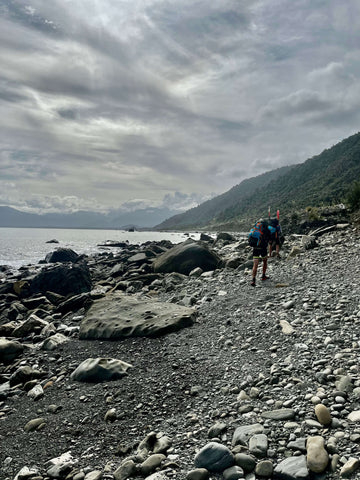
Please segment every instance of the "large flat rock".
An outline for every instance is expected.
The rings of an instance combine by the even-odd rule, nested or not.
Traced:
[[[194,322],[196,314],[196,310],[186,307],[169,303],[141,299],[118,292],[115,292],[107,296],[94,302],[82,320],[80,327],[79,339],[119,339],[128,337],[143,336],[158,336],[191,326]]]

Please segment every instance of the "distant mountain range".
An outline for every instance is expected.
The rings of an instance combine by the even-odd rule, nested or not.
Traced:
[[[108,214],[104,214],[88,211],[79,211],[72,213],[57,213],[35,214],[23,212],[7,206],[0,206],[0,227],[67,228],[94,229],[128,229],[134,227],[137,229],[150,229],[156,224],[174,215],[176,211],[165,208],[149,208],[136,210],[131,212],[113,211]]]
[[[360,180],[360,132],[330,148],[300,164],[279,168],[246,180],[233,187],[228,191],[185,212],[174,215],[174,211],[167,208],[149,208],[126,212],[119,210],[104,214],[88,211],[79,211],[67,214],[49,213],[40,215],[23,212],[6,206],[0,206],[0,227],[82,228],[107,229],[152,228],[158,230],[192,230],[196,229],[215,230],[223,229],[234,230],[241,229],[259,216],[266,216],[270,205],[274,214],[278,208],[283,212],[292,212],[309,206],[314,207],[342,202],[354,180]]]
[[[287,213],[295,211],[309,206],[314,207],[342,202],[354,180],[360,180],[360,132],[300,164],[274,170],[258,176],[245,180],[225,193],[183,213],[172,217],[158,225],[156,229],[194,229],[199,228],[213,230],[225,229],[237,230],[249,225],[249,221],[255,221],[257,217],[266,217],[270,205],[274,214],[277,209]]]

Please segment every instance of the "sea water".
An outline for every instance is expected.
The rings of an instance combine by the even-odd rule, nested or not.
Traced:
[[[122,230],[69,229],[23,228],[0,228],[0,266],[6,265],[16,269],[29,264],[35,264],[44,259],[47,253],[51,252],[60,247],[73,249],[77,254],[89,255],[106,251],[111,251],[116,252],[121,249],[114,247],[105,247],[99,245],[108,241],[121,242],[126,242],[139,245],[148,241],[154,241],[169,240],[174,244],[180,243],[186,240],[189,236],[195,240],[199,239],[200,233],[193,233],[142,231],[129,232]],[[46,243],[56,239],[59,243]]]

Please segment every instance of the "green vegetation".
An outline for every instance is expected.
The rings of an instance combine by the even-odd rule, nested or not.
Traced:
[[[315,221],[320,220],[320,217],[318,208],[314,207],[306,207],[306,211],[308,216],[308,219],[311,221]]]
[[[340,203],[348,196],[348,202],[353,208],[359,205],[359,186],[355,185],[349,194],[349,186],[355,180],[360,179],[360,133],[357,133],[318,155],[311,158],[301,164],[285,167],[245,180],[225,193],[182,214],[171,218],[159,225],[158,229],[195,229],[202,228],[217,230],[221,228],[237,229],[253,223],[255,218],[267,216],[268,205],[272,205],[274,212],[278,207],[282,213],[291,214],[296,211],[303,210],[310,204],[313,208]],[[311,215],[316,216],[315,209]]]
[[[350,206],[351,210],[356,211],[354,210],[360,209],[360,181],[354,181],[351,188],[347,195],[346,199],[346,203]]]

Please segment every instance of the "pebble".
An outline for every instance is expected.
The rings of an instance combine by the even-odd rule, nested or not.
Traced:
[[[325,471],[329,462],[329,457],[324,445],[324,441],[323,437],[319,436],[315,436],[313,437],[308,437],[306,445],[307,449],[307,465],[310,471],[317,473],[321,473]]]
[[[352,411],[348,416],[347,418],[352,422],[360,422],[360,410],[355,410],[357,411]]]
[[[197,468],[199,469],[195,469],[188,472],[186,476],[186,480],[208,480],[209,476],[209,471],[203,468]]]
[[[38,429],[41,428],[46,425],[46,422],[44,418],[38,418],[31,420],[26,424],[24,428],[25,432],[29,432],[28,433]]]
[[[235,454],[235,463],[243,469],[245,473],[249,473],[253,471],[254,471],[256,464],[256,459],[250,455],[243,453],[239,453]]]
[[[340,471],[340,475],[343,477],[347,477],[352,475],[359,467],[360,461],[359,463],[359,459],[355,458],[350,458],[343,466]]]
[[[126,460],[113,472],[114,480],[125,480],[133,476],[136,471],[136,466],[135,462],[132,459]]]
[[[301,456],[289,457],[282,461],[275,467],[274,472],[278,477],[278,478],[296,480],[309,480],[309,474],[306,461],[306,457],[302,454]]]
[[[273,471],[274,470],[273,463],[269,460],[261,460],[256,466],[255,472],[257,476],[269,478],[267,477],[272,477]]]
[[[262,458],[266,457],[267,453],[268,445],[268,439],[266,435],[264,434],[256,434],[251,437],[250,436],[249,445],[249,453],[253,455],[258,458]]]
[[[102,471],[95,471],[97,470],[90,472],[86,474],[84,480],[101,480],[103,478],[103,474]]]
[[[322,404],[319,404],[315,406],[315,414],[318,420],[322,425],[326,426],[331,424],[332,418],[329,410],[326,406]]]
[[[224,479],[225,480],[236,480],[243,479],[244,477],[244,472],[242,468],[238,466],[235,465],[224,470],[222,474]]]
[[[284,408],[286,409],[278,409],[270,411],[266,411],[262,413],[262,417],[269,419],[276,420],[286,420],[293,419],[295,416],[295,411],[292,409],[288,409]]]

